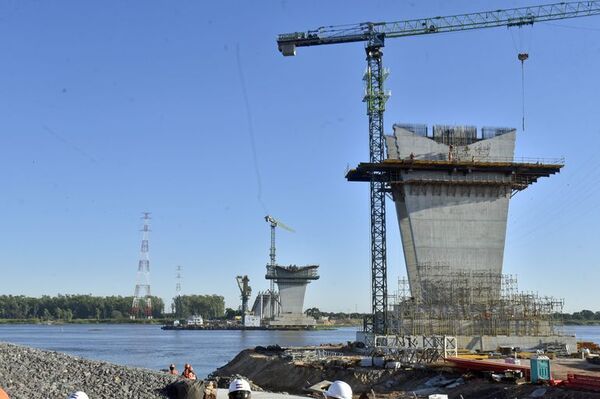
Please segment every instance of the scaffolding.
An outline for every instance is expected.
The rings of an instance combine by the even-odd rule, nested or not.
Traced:
[[[399,278],[397,294],[390,299],[389,314],[391,334],[406,336],[501,336],[550,336],[557,335],[560,322],[559,316],[562,312],[564,301],[553,297],[539,295],[533,292],[519,292],[516,277],[512,275],[505,275],[487,270],[453,270],[447,265],[420,264],[418,268],[420,277],[420,286],[410,288],[408,278]]]
[[[432,363],[442,358],[458,355],[458,343],[456,337],[446,336],[422,336],[400,335],[386,335],[382,336],[374,335],[369,337],[365,345],[371,350],[370,354],[374,357],[383,356],[388,359],[392,359],[405,365],[417,363]]]

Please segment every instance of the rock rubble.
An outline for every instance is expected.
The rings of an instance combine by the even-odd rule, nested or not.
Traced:
[[[5,343],[0,343],[0,385],[9,395],[11,399],[66,399],[70,392],[80,390],[86,392],[91,399],[110,398],[141,398],[145,399],[166,398],[164,390],[167,385],[177,380],[176,376],[141,368],[133,368],[116,365],[109,363],[84,359],[56,352],[41,350]]]

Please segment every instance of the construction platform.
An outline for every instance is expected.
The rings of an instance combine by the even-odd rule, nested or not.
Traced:
[[[553,163],[544,163],[545,159],[523,159],[523,162],[482,160],[423,160],[422,159],[387,159],[380,163],[361,163],[354,169],[349,170],[346,175],[347,180],[353,182],[369,182],[373,180],[386,183],[405,185],[409,184],[424,185],[446,184],[452,186],[500,186],[509,187],[514,193],[522,190],[542,177],[546,177],[559,172],[564,165],[564,159],[556,159],[548,160]],[[409,176],[412,171],[443,171],[449,174],[442,179]],[[501,177],[489,177],[466,180],[463,177],[477,172],[500,174]],[[453,175],[459,175],[462,179],[452,179]]]

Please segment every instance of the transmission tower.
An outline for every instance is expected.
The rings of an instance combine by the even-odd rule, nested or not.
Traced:
[[[143,315],[148,319],[152,319],[152,307],[150,283],[150,276],[148,250],[149,249],[148,240],[150,230],[149,226],[150,214],[149,212],[143,212],[143,217],[142,240],[141,244],[140,257],[137,274],[135,290],[131,310],[131,318],[134,319],[139,316],[142,310],[140,306],[143,306]]]
[[[176,296],[173,303],[173,308],[172,310],[175,315],[175,316],[179,316],[181,312],[181,280],[182,276],[181,275],[182,267],[178,265],[176,268]]]
[[[176,296],[179,297],[180,297],[181,293],[181,270],[182,270],[181,266],[178,265],[176,268],[177,273],[176,276],[177,281],[176,286]]]

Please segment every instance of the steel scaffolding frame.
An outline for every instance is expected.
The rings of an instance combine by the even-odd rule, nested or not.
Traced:
[[[451,270],[449,266],[429,264],[419,266],[420,287],[409,287],[408,278],[399,278],[397,293],[389,307],[390,334],[431,336],[438,335],[459,336],[463,335],[478,336],[488,335],[527,336],[547,336],[559,334],[557,328],[560,324],[559,316],[562,312],[564,301],[550,296],[541,296],[534,292],[522,292],[518,290],[517,278],[512,275],[504,275],[484,270]]]

